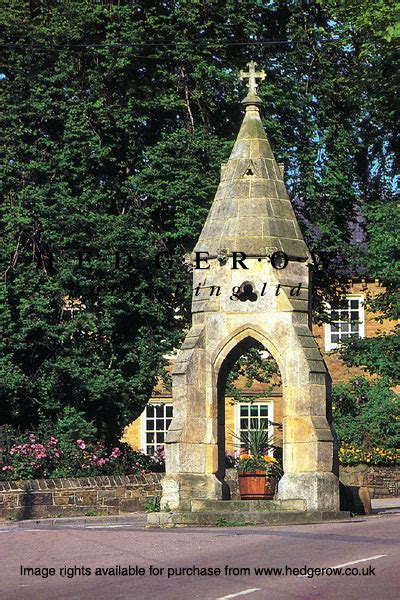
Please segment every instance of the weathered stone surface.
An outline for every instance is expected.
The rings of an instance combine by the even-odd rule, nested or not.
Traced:
[[[279,499],[303,498],[306,501],[308,510],[320,510],[321,508],[325,511],[336,511],[339,506],[339,489],[337,477],[331,472],[319,472],[314,470],[309,472],[285,472],[283,478],[279,481],[278,494]]]
[[[140,503],[138,499],[121,499],[119,509],[120,507],[120,512],[134,512],[140,509]]]
[[[224,522],[246,525],[252,525],[256,524],[271,525],[318,523],[329,521],[347,520],[351,516],[349,511],[306,511],[254,511],[244,512],[237,514],[230,512],[197,512],[187,511],[164,513],[150,513],[147,517],[147,528],[151,528],[189,526],[219,526],[223,520]]]
[[[97,493],[97,498],[100,499],[104,498],[105,499],[115,498],[117,495],[117,490],[99,490]]]
[[[142,475],[116,476],[82,478],[73,478],[58,480],[48,480],[17,482],[0,482],[0,496],[0,517],[8,518],[26,519],[50,516],[62,516],[94,514],[115,514],[135,510],[144,510],[146,499],[149,494],[161,495],[161,481],[163,474],[159,473]],[[40,489],[47,489],[49,492],[41,492]]]
[[[53,494],[54,505],[75,505],[75,494],[73,493],[71,494],[67,492],[57,493]]]
[[[214,474],[192,474],[186,473],[168,474],[168,472],[162,481],[162,492],[161,507],[163,508],[167,505],[172,509],[180,508],[187,510],[191,510],[191,501],[193,497],[209,499],[222,499],[222,484]]]
[[[84,505],[86,506],[91,505],[96,503],[97,497],[97,493],[96,491],[86,490],[80,490],[76,493],[75,500],[76,504],[79,505]]]
[[[191,510],[194,512],[227,512],[232,511],[233,513],[238,512],[277,511],[297,511],[306,510],[306,505],[305,501],[301,499],[283,500],[220,500],[198,499],[191,500]]]
[[[46,493],[34,492],[32,493],[27,493],[19,495],[19,503],[21,506],[30,505],[45,505],[52,504],[52,493]]]
[[[216,257],[218,248],[225,247],[255,256],[263,256],[265,251],[265,236],[271,237],[270,244],[282,249],[290,256],[304,261],[308,259],[309,254],[296,221],[282,178],[282,174],[276,162],[261,122],[258,107],[248,106],[242,126],[228,162],[223,170],[223,183],[221,183],[195,249],[197,251],[208,251],[211,257]],[[248,202],[245,212],[242,209],[242,202]],[[269,220],[259,221],[263,217],[277,217]]]

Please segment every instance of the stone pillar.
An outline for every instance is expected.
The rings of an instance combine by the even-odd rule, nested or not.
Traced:
[[[166,454],[167,473],[162,482],[163,493],[161,507],[168,505],[171,509],[190,510],[192,498],[222,499],[222,483],[216,476],[218,469],[217,408],[213,389],[208,390],[211,394],[211,399],[207,393],[207,380],[210,374],[210,366],[204,346],[204,328],[192,327],[182,346],[175,365],[173,376],[174,417],[167,435]]]

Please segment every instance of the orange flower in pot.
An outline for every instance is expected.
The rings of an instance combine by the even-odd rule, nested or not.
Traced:
[[[240,454],[238,461],[238,474],[241,499],[268,499],[273,498],[277,480],[282,476],[283,471],[278,461],[267,452],[275,448],[272,437],[268,436],[268,431],[261,429],[254,429],[241,432],[240,443],[246,450]]]

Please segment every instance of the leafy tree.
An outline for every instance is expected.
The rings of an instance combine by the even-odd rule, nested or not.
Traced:
[[[233,402],[250,401],[256,400],[257,396],[243,396],[246,389],[250,390],[255,381],[266,385],[262,394],[268,395],[275,387],[279,387],[281,383],[279,368],[276,362],[271,356],[267,358],[262,354],[258,348],[251,348],[237,360],[232,367],[228,375],[225,394],[233,398]]]
[[[99,433],[114,439],[126,422],[137,416],[146,403],[167,351],[178,345],[189,315],[190,275],[181,259],[193,247],[218,182],[219,166],[233,142],[241,118],[237,72],[253,57],[267,70],[267,82],[259,90],[265,102],[264,121],[276,155],[287,164],[286,180],[310,247],[333,253],[329,268],[317,274],[316,313],[321,314],[322,300],[337,292],[340,277],[361,264],[376,274],[372,256],[387,275],[390,271],[393,230],[386,239],[395,168],[395,2],[372,1],[276,2],[264,0],[158,1],[11,0],[3,5],[1,20],[4,42],[4,61],[2,67],[2,128],[6,144],[0,213],[2,227],[1,270],[6,285],[1,292],[0,420],[25,427],[38,421],[39,410],[52,417],[64,406],[73,406],[95,421]],[[159,251],[168,251],[174,258],[171,268],[155,266]],[[356,227],[364,233],[364,246],[354,242]],[[120,252],[120,268],[116,267],[115,252]]]
[[[362,367],[371,374],[376,374],[384,378],[392,385],[398,385],[400,382],[400,352],[399,335],[396,333],[377,336],[379,337],[354,339],[347,342],[340,349],[340,355],[349,366],[353,366]]]
[[[372,381],[360,377],[348,383],[338,383],[333,386],[333,423],[340,443],[353,444],[365,450],[371,450],[375,447],[388,448],[398,448],[400,443],[399,419],[400,415],[398,397],[389,387],[387,382],[383,379]]]

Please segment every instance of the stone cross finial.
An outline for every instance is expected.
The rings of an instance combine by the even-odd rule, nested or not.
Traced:
[[[248,97],[257,96],[257,90],[258,86],[257,79],[262,81],[266,78],[266,74],[264,70],[258,71],[254,70],[258,63],[251,61],[247,65],[249,68],[248,72],[242,71],[241,69],[239,79],[242,80],[248,79],[248,83],[246,84],[249,89],[248,93]]]

